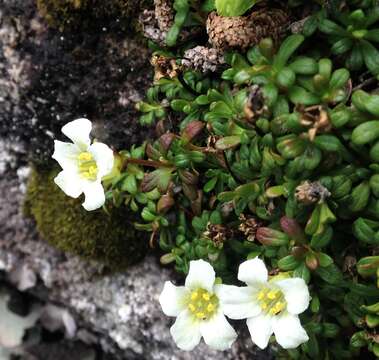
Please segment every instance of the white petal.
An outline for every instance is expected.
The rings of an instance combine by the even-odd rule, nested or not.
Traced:
[[[210,320],[206,321],[202,321],[200,324],[200,332],[204,339],[205,343],[209,346],[214,349],[223,351],[224,350],[229,349],[237,337],[237,334],[233,328],[226,319],[220,310]]]
[[[301,325],[299,318],[296,316],[287,313],[282,314],[284,315],[276,316],[273,323],[273,329],[275,334],[276,340],[283,348],[288,349],[293,349],[297,347],[301,344],[309,340],[309,338],[307,334]]]
[[[62,127],[62,132],[83,150],[87,148],[90,144],[90,133],[92,128],[92,124],[89,120],[84,118],[80,118],[75,120],[68,123]]]
[[[159,299],[163,312],[168,316],[178,316],[180,312],[185,309],[185,300],[188,293],[184,286],[176,287],[178,286],[173,285],[170,281],[166,281],[162,292],[160,295]]]
[[[100,179],[108,174],[112,171],[114,162],[114,157],[113,152],[106,144],[100,143],[94,143],[87,149],[93,156],[96,162],[98,169],[98,177]]]
[[[201,288],[206,290],[209,292],[213,293],[213,288],[215,280],[215,272],[212,266],[207,262],[203,260],[190,261],[189,273],[186,278],[185,283],[185,287],[191,290]]]
[[[54,182],[58,185],[65,194],[73,198],[78,198],[81,194],[83,191],[83,184],[79,176],[75,173],[71,172],[67,170],[63,170],[65,171],[61,171],[54,179]]]
[[[304,280],[300,278],[294,278],[290,279],[285,279],[274,282],[283,292],[287,303],[287,311],[292,314],[296,315],[302,313],[308,308],[310,300],[309,290]]]
[[[256,293],[252,288],[248,287],[240,287],[229,285],[215,285],[215,292],[219,299],[222,307],[222,309],[225,315],[232,319],[243,319],[253,317],[259,315],[261,311],[259,304],[255,300]]]
[[[105,202],[105,195],[103,187],[100,181],[86,181],[84,188],[83,186],[83,191],[85,195],[85,202],[83,203],[83,207],[88,211],[96,210],[97,209],[101,207],[102,207]]]
[[[271,316],[265,314],[250,318],[247,320],[247,324],[252,340],[259,348],[264,349],[267,347],[270,337],[273,333],[273,329],[272,326],[273,320]]]
[[[80,152],[80,150],[77,145],[70,143],[63,142],[56,140],[54,142],[54,152],[52,158],[56,160],[62,168],[62,169],[72,171],[77,171],[78,165],[77,158]]]
[[[196,346],[198,345],[201,339],[200,327],[200,323],[196,320],[190,315],[189,311],[185,310],[179,314],[174,324],[170,329],[170,332],[175,342],[180,349],[188,351],[192,350]]]
[[[267,282],[268,276],[268,272],[266,267],[263,261],[256,257],[256,258],[243,262],[239,267],[238,275],[238,279],[254,287],[260,284]]]

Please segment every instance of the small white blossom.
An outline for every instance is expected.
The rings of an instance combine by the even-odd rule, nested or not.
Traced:
[[[268,279],[268,272],[263,261],[255,257],[254,259],[246,261],[239,266],[238,279],[246,283],[248,287],[240,287],[228,285],[224,285],[220,288],[219,295],[225,314],[232,319],[247,319],[247,325],[252,339],[255,344],[262,349],[267,347],[270,337],[274,333],[277,341],[284,349],[292,349],[309,340],[308,336],[301,324],[298,315],[308,309],[310,298],[308,287],[302,278],[276,278]]]
[[[114,160],[113,152],[107,145],[97,142],[91,144],[90,134],[92,127],[92,123],[87,119],[81,118],[68,123],[62,127],[62,132],[74,143],[68,143],[54,140],[54,154],[51,156],[59,163],[63,170],[57,176],[54,180],[57,185],[69,196],[73,198],[78,198],[83,192],[86,198],[82,206],[88,211],[98,209],[104,204],[105,200],[104,190],[101,182],[103,177],[107,175],[112,171]]]
[[[215,284],[215,274],[214,270],[210,264],[202,260],[191,261],[188,275],[185,281],[185,286],[174,286],[171,282],[167,281],[161,294],[159,300],[164,313],[168,316],[178,317],[175,322],[170,331],[173,338],[178,347],[187,351],[191,350],[198,345],[202,337],[207,345],[214,349],[221,350],[225,350],[231,347],[237,336],[235,331],[225,318],[223,311],[222,305],[219,300],[218,293],[220,286]]]

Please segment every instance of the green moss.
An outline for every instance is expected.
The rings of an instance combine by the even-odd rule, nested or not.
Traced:
[[[76,28],[88,25],[97,19],[109,19],[120,20],[127,28],[133,23],[133,19],[138,13],[142,9],[152,4],[152,0],[36,0],[38,9],[43,17],[45,17],[51,26],[57,27],[61,30],[68,28]]]
[[[123,209],[111,209],[109,215],[102,210],[87,213],[81,205],[83,199],[72,199],[66,196],[55,184],[53,180],[57,173],[57,171],[33,170],[28,187],[25,205],[25,212],[35,219],[38,231],[44,239],[54,246],[64,251],[78,255],[84,258],[100,261],[113,270],[121,270],[141,259],[147,250],[147,240],[133,228],[131,216]]]

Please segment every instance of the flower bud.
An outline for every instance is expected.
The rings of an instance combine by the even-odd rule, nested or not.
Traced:
[[[159,120],[157,124],[156,125],[155,131],[157,135],[157,137],[160,137],[161,136],[166,132],[164,120]]]
[[[164,194],[159,200],[157,206],[157,212],[160,214],[165,214],[168,210],[172,208],[172,207],[175,203],[175,201],[171,195],[169,194]]]
[[[308,252],[305,259],[305,262],[307,266],[310,270],[315,271],[319,266],[319,261],[315,253]]]
[[[264,245],[271,246],[278,246],[287,245],[289,242],[289,238],[285,233],[266,227],[262,227],[257,230],[256,237],[258,241]]]
[[[270,38],[266,38],[262,40],[261,40],[259,44],[259,49],[263,56],[264,56],[268,59],[272,58],[273,54],[274,54],[275,48],[273,40]]]
[[[195,121],[190,122],[185,128],[182,134],[182,140],[186,143],[187,143],[191,142],[194,138],[200,134],[205,126],[205,124],[203,122],[195,120]]]
[[[169,149],[175,137],[176,136],[172,133],[165,133],[167,134],[163,134],[159,139],[160,145],[162,146],[163,150],[167,152]]]
[[[307,253],[307,249],[302,246],[296,246],[294,247],[293,247],[291,252],[293,256],[297,259],[303,259],[303,258],[306,254]]]
[[[303,230],[295,219],[285,216],[283,216],[280,220],[280,224],[282,229],[290,238],[294,240],[298,243],[305,243],[306,240],[305,235]]]

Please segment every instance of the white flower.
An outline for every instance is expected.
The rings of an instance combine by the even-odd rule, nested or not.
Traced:
[[[191,261],[188,275],[185,281],[185,286],[176,287],[171,282],[167,281],[160,296],[159,300],[164,313],[168,316],[173,316],[178,317],[170,330],[172,337],[179,348],[189,351],[199,344],[202,336],[206,344],[215,349],[220,350],[224,350],[230,348],[237,336],[235,331],[225,318],[221,304],[217,293],[220,285],[215,285],[215,273],[212,267],[209,263],[202,260]]]
[[[243,319],[247,318],[247,325],[252,339],[255,344],[262,349],[267,347],[270,337],[274,333],[277,341],[284,349],[292,349],[309,340],[308,336],[301,324],[298,315],[303,312],[308,308],[310,299],[308,288],[303,279],[299,278],[275,279],[268,280],[268,272],[263,261],[255,257],[254,259],[246,261],[239,266],[238,279],[246,283],[248,287],[240,287],[228,285],[222,285],[218,293],[223,307],[224,313],[232,319]]]
[[[63,170],[57,176],[54,180],[57,185],[70,197],[77,198],[84,192],[85,200],[82,206],[88,211],[98,209],[104,204],[105,200],[104,190],[101,182],[102,178],[112,171],[114,160],[113,151],[105,144],[96,142],[91,145],[90,134],[93,124],[87,119],[81,118],[66,124],[62,129],[63,134],[67,136],[74,143],[68,143],[54,140],[54,153],[52,157],[59,163]]]

